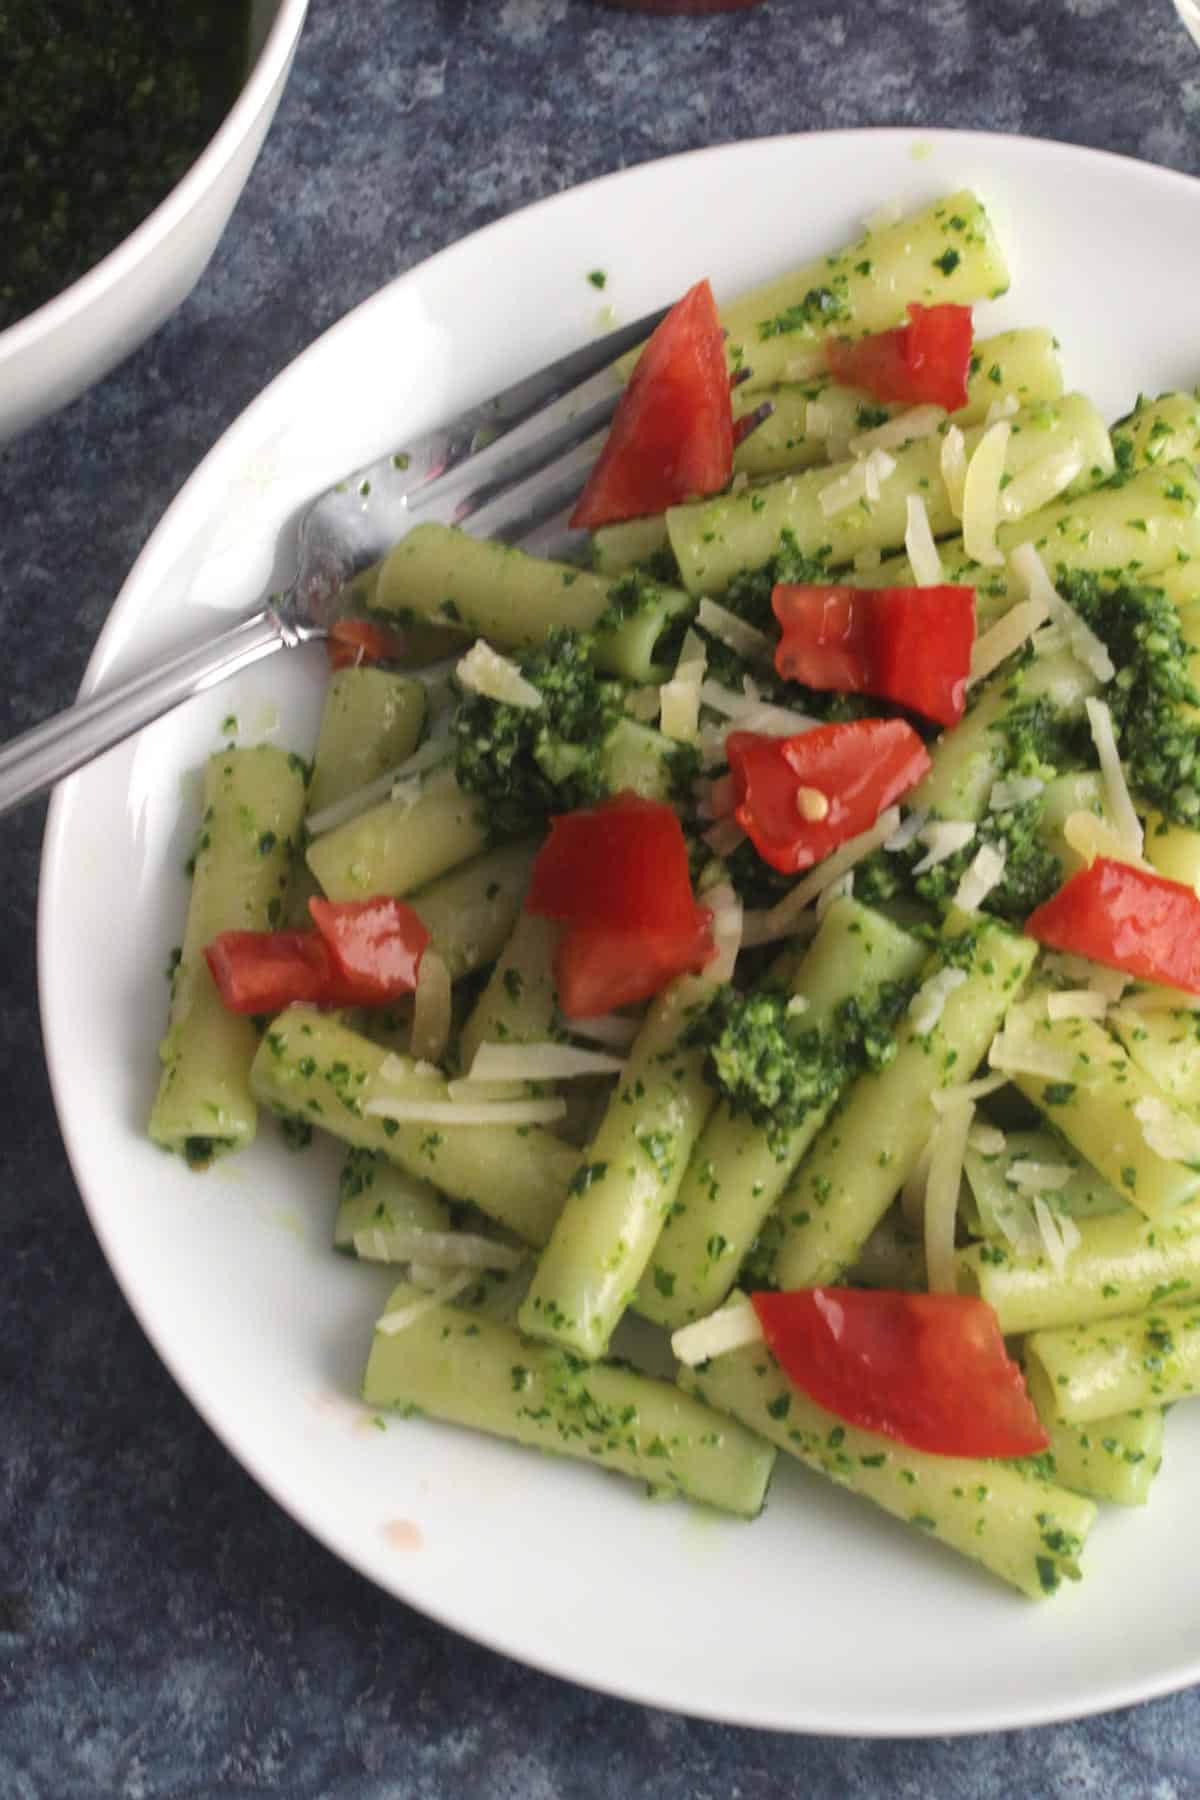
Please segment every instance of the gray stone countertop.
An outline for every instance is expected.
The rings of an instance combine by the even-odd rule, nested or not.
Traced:
[[[1085,1795],[1101,1800],[1200,1794],[1200,1695],[1193,1691],[1085,1722],[990,1737],[905,1742],[794,1738],[690,1721],[580,1691],[461,1640],[377,1591],[312,1541],[257,1488],[185,1402],[141,1335],[87,1225],[60,1140],[38,1039],[34,929],[43,806],[2,821],[8,921],[0,945],[0,1793],[7,1800],[85,1796],[290,1796],[621,1800],[635,1792],[671,1800],[763,1800],[767,1797]],[[1200,60],[1166,0],[767,0],[752,12],[685,23],[608,11],[591,0],[314,0],[290,84],[235,219],[195,293],[152,341],[89,394],[0,453],[1,739],[71,699],[108,606],[136,554],[186,475],[261,387],[319,332],[390,277],[481,225],[584,178],[684,149],[770,133],[852,125],[947,124],[1068,139],[1200,174]]]

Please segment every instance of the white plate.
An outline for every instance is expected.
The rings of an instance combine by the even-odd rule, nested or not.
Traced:
[[[764,1518],[750,1526],[699,1517],[683,1505],[650,1506],[633,1484],[420,1421],[374,1429],[353,1397],[387,1275],[337,1259],[328,1248],[338,1157],[288,1154],[267,1125],[255,1150],[196,1177],[144,1141],[166,996],[162,968],[181,933],[193,771],[236,713],[243,734],[308,747],[316,718],[322,658],[268,666],[181,711],[64,786],[52,806],[41,886],[40,971],[47,1052],[66,1143],[100,1242],[146,1332],[192,1401],[252,1474],[318,1538],[384,1588],[457,1629],[553,1673],[649,1703],[751,1725],[861,1734],[944,1733],[1030,1724],[1127,1703],[1200,1678],[1200,1560],[1189,1554],[1200,1465],[1200,1409],[1170,1418],[1166,1469],[1147,1510],[1105,1513],[1087,1550],[1085,1582],[1041,1606],[1024,1601],[945,1551],[793,1468],[780,1468]],[[760,141],[643,166],[540,204],[449,249],[362,305],[283,373],[218,444],[169,510],[123,589],[88,672],[92,686],[251,602],[269,578],[278,528],[310,492],[590,334],[602,303],[586,273],[608,271],[604,302],[629,319],[709,274],[722,295],[838,243],[885,199],[917,204],[957,186],[974,186],[990,206],[1012,259],[1013,294],[982,312],[983,329],[1049,323],[1062,339],[1068,375],[1115,417],[1136,395],[1200,378],[1200,185],[1174,174],[1077,149],[996,136],[883,131]]]

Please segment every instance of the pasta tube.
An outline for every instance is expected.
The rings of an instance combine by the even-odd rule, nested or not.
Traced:
[[[402,1283],[390,1296],[372,1342],[361,1391],[368,1406],[423,1413],[557,1454],[579,1458],[647,1482],[654,1491],[686,1497],[749,1519],[760,1512],[776,1454],[764,1439],[666,1382],[611,1363],[583,1364],[568,1351],[531,1340],[512,1328],[449,1305],[429,1305],[394,1335],[386,1330],[387,1316],[429,1300],[417,1289]]]

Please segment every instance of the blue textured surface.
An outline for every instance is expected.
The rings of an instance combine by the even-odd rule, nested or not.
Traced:
[[[34,974],[34,915],[42,807],[2,822],[7,919],[0,964],[0,1796],[290,1796],[622,1800],[635,1791],[666,1800],[764,1800],[768,1796],[1143,1796],[1172,1800],[1200,1792],[1200,1699],[1193,1693],[1074,1725],[997,1737],[906,1743],[795,1739],[700,1724],[579,1692],[455,1638],[377,1592],[311,1542],[259,1492],[186,1405],[142,1338],[87,1227],[59,1140],[39,1047]],[[487,221],[586,177],[678,150],[772,132],[864,124],[949,124],[1068,138],[1200,174],[1200,61],[1166,0],[926,0],[926,4],[769,0],[752,12],[697,22],[647,20],[579,0],[315,0],[288,92],[236,217],[198,291],[151,343],[89,395],[0,454],[0,614],[7,678],[0,700],[0,738],[69,701],[108,605],[146,536],[189,471],[260,387],[318,332],[392,275]]]

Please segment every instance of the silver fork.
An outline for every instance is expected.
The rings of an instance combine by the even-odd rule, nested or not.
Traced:
[[[281,649],[324,638],[347,609],[346,583],[421,520],[433,519],[552,554],[569,555],[579,537],[566,529],[563,509],[580,488],[620,396],[609,365],[644,340],[664,316],[664,308],[577,350],[332,486],[308,505],[297,525],[297,572],[292,584],[228,630],[66,710],[15,738],[0,750],[0,815],[20,805],[195,694],[207,690]]]

